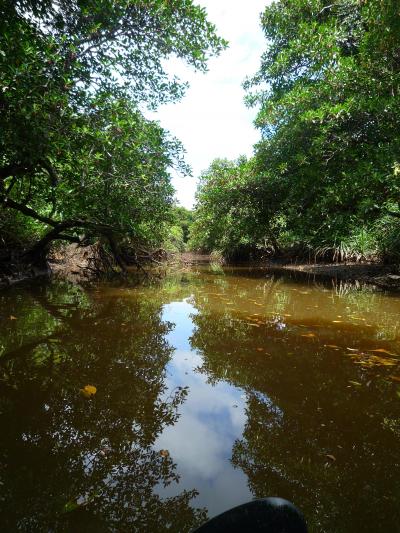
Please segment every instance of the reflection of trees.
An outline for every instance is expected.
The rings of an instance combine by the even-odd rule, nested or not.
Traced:
[[[174,424],[178,417],[177,408],[184,400],[187,391],[181,388],[165,398],[165,368],[173,351],[164,338],[169,326],[161,322],[159,304],[154,301],[138,302],[134,299],[102,296],[94,292],[88,294],[76,289],[54,286],[50,289],[43,288],[3,303],[23,326],[26,339],[25,348],[16,346],[10,338],[9,324],[2,338],[2,345],[11,349],[0,360],[0,464],[0,520],[3,530],[48,531],[187,531],[204,520],[204,513],[189,507],[196,491],[185,491],[173,498],[161,499],[157,494],[157,485],[178,481],[178,474],[170,457],[153,449],[154,442],[165,426]],[[97,393],[90,401],[79,394],[79,389],[88,383],[97,386]]]
[[[203,354],[203,362],[199,370],[213,382],[223,380],[247,391],[247,420],[242,438],[234,443],[231,462],[246,473],[250,489],[255,497],[280,496],[293,501],[303,510],[313,532],[353,532],[356,523],[359,531],[395,531],[400,518],[398,499],[400,492],[397,468],[399,461],[398,437],[393,428],[387,427],[387,419],[397,422],[400,418],[400,405],[393,401],[393,386],[378,378],[375,370],[364,370],[350,361],[340,360],[343,356],[323,345],[323,340],[300,337],[296,323],[284,323],[274,318],[255,328],[246,320],[235,320],[236,314],[227,310],[216,313],[199,297],[194,301],[199,313],[193,316],[196,328],[191,340],[193,347]],[[353,346],[369,334],[365,330],[349,328],[337,332],[342,346]],[[321,323],[320,331],[332,335],[332,325]]]

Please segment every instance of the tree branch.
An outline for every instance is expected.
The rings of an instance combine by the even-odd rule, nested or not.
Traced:
[[[5,208],[10,208],[15,209],[20,212],[34,219],[49,225],[55,227],[60,223],[47,217],[41,215],[34,210],[23,204],[18,203],[10,198],[3,198],[1,202]]]
[[[7,178],[13,176],[26,174],[28,172],[34,169],[36,165],[17,164],[13,163],[14,164],[7,165],[4,167],[0,168],[0,180],[3,181]]]
[[[51,183],[53,187],[56,187],[59,181],[59,178],[57,174],[52,166],[49,161],[45,160],[41,160],[39,164],[47,171],[50,177]]]

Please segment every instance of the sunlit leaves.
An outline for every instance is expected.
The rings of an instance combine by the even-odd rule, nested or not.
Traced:
[[[162,62],[173,54],[200,70],[205,70],[208,57],[219,53],[226,45],[207,18],[205,10],[188,1],[175,0],[171,2],[129,0],[125,2],[98,0],[89,3],[77,1],[53,3],[20,0],[6,3],[0,8],[0,130],[0,203],[8,208],[7,197],[24,206],[27,202],[36,215],[19,210],[18,214],[2,209],[0,227],[13,246],[17,227],[17,242],[28,245],[46,231],[46,219],[52,219],[55,225],[69,218],[109,224],[116,237],[160,243],[173,193],[169,173],[171,166],[186,175],[190,171],[183,160],[182,146],[155,123],[146,121],[138,109],[139,104],[154,107],[160,103],[180,98],[187,86],[167,73]],[[68,236],[76,238],[83,233],[82,227],[72,227]],[[87,237],[98,237],[92,225]]]
[[[252,172],[246,174],[244,182],[239,179],[240,165],[226,173],[230,179],[210,179],[200,187],[197,229],[204,236],[201,242],[222,249],[228,256],[242,241],[248,249],[260,248],[269,252],[285,249],[294,254],[334,260],[355,259],[400,253],[398,219],[400,214],[397,170],[399,138],[398,128],[400,77],[398,54],[400,39],[398,6],[396,2],[345,0],[326,2],[319,0],[281,0],[270,3],[265,9],[261,19],[268,46],[262,56],[260,70],[244,84],[249,91],[248,103],[259,106],[256,123],[261,133],[261,140],[256,146]]]

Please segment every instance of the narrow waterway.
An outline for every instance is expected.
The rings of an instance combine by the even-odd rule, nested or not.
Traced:
[[[354,283],[321,282],[252,268],[223,268],[197,267],[147,283],[99,284],[83,287],[65,282],[37,283],[2,291],[0,299],[0,531],[94,531],[187,532],[215,514],[256,497],[281,496],[294,502],[305,514],[311,532],[398,532],[400,521],[400,297]]]

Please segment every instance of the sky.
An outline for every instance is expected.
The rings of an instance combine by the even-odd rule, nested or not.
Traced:
[[[197,0],[196,3],[206,8],[209,20],[216,25],[218,34],[229,41],[229,48],[218,57],[210,60],[208,64],[209,69],[207,73],[197,73],[177,61],[169,61],[167,69],[189,83],[190,87],[180,103],[163,105],[150,117],[159,121],[161,125],[182,142],[186,151],[186,161],[193,169],[193,177],[180,177],[173,171],[173,182],[179,204],[190,209],[194,204],[194,198],[199,176],[216,157],[235,159],[241,155],[251,155],[253,145],[259,139],[259,134],[252,124],[257,110],[247,108],[244,103],[244,92],[242,85],[245,78],[255,73],[258,69],[261,55],[267,45],[260,26],[260,15],[269,0],[249,0],[245,2],[237,0]]]

